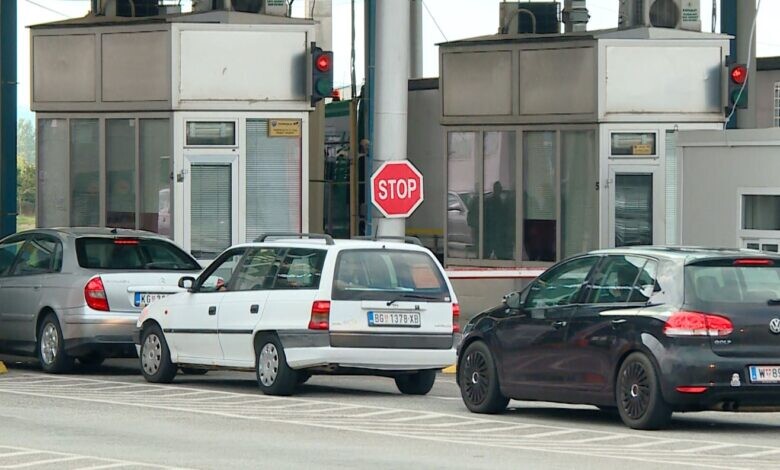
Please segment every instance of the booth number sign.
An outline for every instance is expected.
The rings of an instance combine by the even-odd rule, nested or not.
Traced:
[[[301,137],[301,120],[270,120],[269,122],[268,133],[269,137]]]

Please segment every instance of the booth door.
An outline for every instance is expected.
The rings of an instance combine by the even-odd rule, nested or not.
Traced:
[[[198,156],[185,156],[184,167],[184,247],[198,260],[213,260],[223,251],[238,242],[238,159],[234,156],[223,156],[213,157],[197,155]]]
[[[609,247],[648,245],[656,243],[664,243],[663,236],[663,221],[661,181],[659,168],[651,166],[625,165],[610,165],[609,188]]]

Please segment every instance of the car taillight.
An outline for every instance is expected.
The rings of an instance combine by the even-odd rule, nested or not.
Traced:
[[[460,311],[459,304],[452,303],[452,325],[453,333],[458,333],[461,331],[459,323]]]
[[[672,314],[664,326],[663,331],[668,336],[709,336],[714,337],[727,336],[733,332],[733,324],[728,318],[717,315],[690,311],[680,311]]]
[[[308,327],[310,330],[329,330],[330,301],[314,301],[312,305],[310,321]]]
[[[84,290],[84,294],[87,305],[94,310],[104,311],[108,311],[110,310],[104,286],[100,277],[91,278],[86,285]]]

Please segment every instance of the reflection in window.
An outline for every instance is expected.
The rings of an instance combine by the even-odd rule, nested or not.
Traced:
[[[39,227],[52,227],[69,225],[67,212],[68,208],[68,178],[63,176],[69,174],[68,163],[68,124],[66,119],[39,119],[37,131],[38,147],[38,181],[37,194],[38,218],[37,222]]]
[[[598,247],[598,192],[596,186],[598,179],[598,162],[595,141],[595,132],[591,130],[585,131],[562,131],[561,136],[561,238],[562,258],[589,251]]]
[[[172,237],[172,226],[171,155],[170,128],[168,119],[140,119],[140,180],[141,188],[139,228]]]
[[[73,119],[69,122],[71,126],[70,143],[70,190],[71,194],[70,209],[70,221],[72,226],[98,226],[100,222],[99,208],[100,204],[99,142],[98,119]],[[57,178],[53,174],[51,178]]]
[[[277,261],[277,257],[279,253],[277,249],[269,248],[256,248],[248,250],[239,267],[228,284],[228,290],[233,291],[244,291],[270,289],[273,285],[279,266]]]
[[[743,201],[742,228],[749,230],[780,230],[780,195],[742,195]]]
[[[227,291],[230,285],[232,285],[231,280],[236,272],[238,271],[239,263],[244,253],[244,249],[237,249],[232,252],[232,254],[227,256],[209,275],[200,285],[198,291],[203,293],[214,292]]]
[[[107,183],[106,188],[107,216],[106,223],[108,227],[135,228],[136,160],[135,119],[108,119],[106,123],[106,175]]]
[[[489,259],[510,260],[514,259],[515,237],[515,201],[516,197],[515,182],[515,132],[485,132],[483,155],[484,160],[483,171],[484,178],[483,183],[483,258]]]
[[[191,146],[236,146],[236,124],[234,121],[216,122],[196,122],[192,121],[186,123],[186,145]]]
[[[552,131],[524,132],[523,170],[524,238],[523,260],[532,261],[556,261],[556,223],[557,209],[556,186],[556,152],[555,143],[556,133]]]
[[[525,301],[525,307],[529,309],[568,305],[577,300],[579,292],[586,280],[590,271],[598,260],[596,256],[590,256],[572,260],[546,272],[535,281],[531,286]]]
[[[478,258],[479,212],[479,198],[477,176],[477,149],[476,145],[477,133],[473,132],[449,132],[448,137],[447,155],[448,159],[447,256],[453,258]]]

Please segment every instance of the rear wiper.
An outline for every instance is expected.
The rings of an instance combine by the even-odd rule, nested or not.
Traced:
[[[387,302],[387,306],[391,305],[397,301],[405,299],[433,300],[437,300],[439,297],[421,295],[417,294],[400,294],[400,295]]]
[[[780,305],[780,298],[776,298],[772,299],[769,299],[767,302],[768,305]]]

